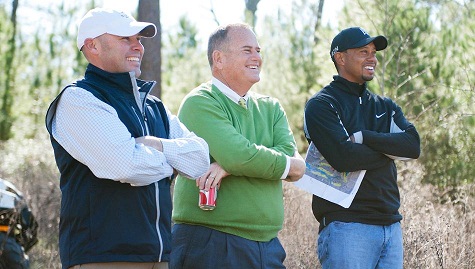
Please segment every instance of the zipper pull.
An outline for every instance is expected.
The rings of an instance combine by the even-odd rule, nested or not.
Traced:
[[[363,98],[359,97],[359,102],[361,106],[362,103],[362,99]]]

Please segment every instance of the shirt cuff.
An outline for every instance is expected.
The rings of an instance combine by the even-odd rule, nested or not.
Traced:
[[[363,144],[363,136],[361,131],[359,131],[355,133],[354,132],[353,136],[355,140],[355,143],[362,144]]]
[[[285,156],[286,158],[286,167],[283,174],[282,175],[280,179],[282,179],[282,180],[287,178],[290,168],[290,158],[289,156]]]

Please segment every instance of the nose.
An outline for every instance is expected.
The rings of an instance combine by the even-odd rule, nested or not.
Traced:
[[[378,62],[376,55],[376,52],[372,52],[374,53],[370,53],[367,58],[368,61],[376,63]]]
[[[134,39],[133,43],[132,44],[132,49],[134,50],[138,50],[142,52],[144,51],[144,49],[143,45],[140,40],[141,39]]]
[[[252,56],[252,60],[255,60],[259,62],[259,63],[262,62],[262,56],[260,52],[256,50],[253,50]]]

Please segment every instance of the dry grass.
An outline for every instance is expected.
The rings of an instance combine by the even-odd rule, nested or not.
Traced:
[[[464,186],[450,192],[439,190],[431,186],[421,185],[416,177],[405,177],[401,183],[402,205],[401,212],[405,218],[403,222],[405,251],[405,268],[475,268],[475,185]],[[452,197],[446,197],[451,193]]]
[[[419,183],[423,171],[417,166],[417,162],[410,162],[399,167],[402,206],[405,252],[404,268],[475,268],[475,184],[447,192]],[[58,175],[47,136],[42,139],[17,141],[0,144],[0,155],[2,159],[0,166],[0,177],[13,181],[24,193],[40,223],[40,242],[29,253],[32,263],[32,269],[53,269],[60,268],[57,241],[60,196]],[[311,211],[311,196],[288,183],[284,183],[284,191],[285,211],[286,215],[283,229],[278,236],[287,252],[286,267],[292,269],[321,268],[316,257],[316,245],[318,225]]]
[[[316,244],[318,228],[318,224],[313,215],[311,208],[312,195],[299,189],[292,184],[285,182],[284,187],[285,218],[283,228],[279,234],[279,238],[287,253],[287,257],[285,263],[287,268],[296,269],[319,268],[316,252]]]
[[[431,186],[419,184],[423,172],[416,162],[400,164],[399,175],[401,198],[401,212],[404,217],[402,223],[404,235],[404,268],[416,269],[437,268],[445,269],[462,268],[470,269],[475,267],[475,185],[466,186],[450,192],[442,192]],[[287,252],[286,266],[290,269],[309,268],[321,268],[316,255],[316,244],[318,229],[318,224],[311,211],[311,196],[298,189],[291,184],[284,184],[285,215],[284,228],[278,236]],[[451,199],[446,198],[450,193]]]

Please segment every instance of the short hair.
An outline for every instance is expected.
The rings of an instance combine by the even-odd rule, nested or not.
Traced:
[[[231,29],[248,29],[252,31],[251,26],[245,23],[233,23],[218,27],[214,32],[211,33],[208,42],[208,50],[207,54],[210,67],[214,66],[213,65],[213,60],[212,55],[215,50],[226,50],[228,45],[228,34]]]

